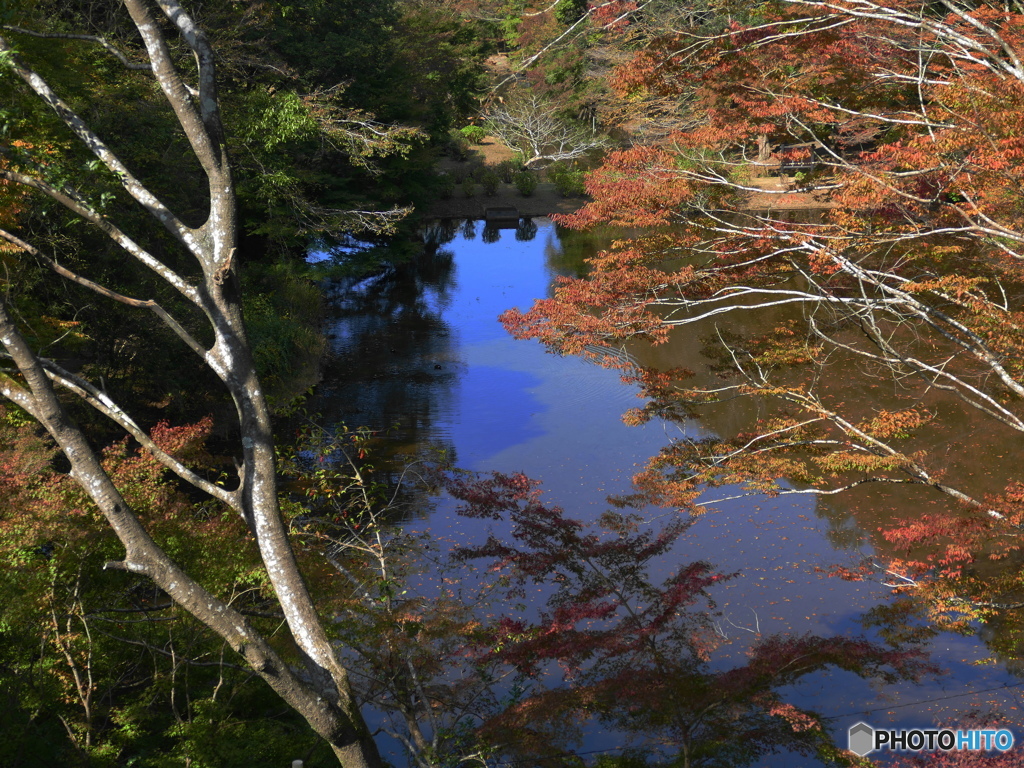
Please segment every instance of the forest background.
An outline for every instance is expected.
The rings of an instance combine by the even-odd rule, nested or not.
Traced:
[[[914,678],[930,670],[917,645],[929,633],[995,626],[993,654],[1018,660],[1020,486],[1013,476],[967,478],[934,452],[957,407],[978,425],[961,439],[1012,443],[1022,429],[1020,343],[1022,17],[1013,5],[796,2],[688,5],[671,2],[235,2],[4,2],[0,7],[0,254],[5,268],[2,474],[0,668],[0,752],[6,765],[284,765],[293,758],[379,766],[375,736],[387,732],[418,766],[497,764],[514,759],[579,764],[571,751],[588,717],[642,738],[646,748],[603,759],[610,764],[743,765],[782,749],[833,764],[867,763],[833,744],[818,717],[784,702],[779,689],[830,665],[876,679]],[[419,207],[454,191],[437,158],[464,155],[476,125],[506,136],[522,153],[516,175],[542,165],[569,190],[583,178],[592,201],[564,224],[645,227],[648,235],[619,243],[531,311],[505,316],[512,332],[619,367],[601,348],[701,323],[716,384],[693,384],[694,371],[623,370],[649,394],[649,405],[629,418],[686,421],[729,399],[757,399],[769,414],[750,432],[674,442],[636,480],[636,492],[592,532],[542,503],[525,477],[472,477],[440,466],[403,482],[366,462],[375,442],[360,430],[327,435],[297,415],[291,401],[316,375],[321,278],[377,272],[422,255],[406,243]],[[711,589],[729,576],[686,562],[657,584],[646,569],[709,506],[707,491],[855,496],[870,485],[939,498],[915,524],[882,527],[878,557],[844,578],[884,577],[897,594],[874,618],[877,638],[760,637],[746,665],[715,672]],[[453,493],[468,515],[506,521],[508,537],[451,554],[394,526],[398,506],[417,502],[416,483]],[[749,210],[751,193],[789,194],[794,186],[828,201],[829,213],[810,221]],[[551,584],[550,598],[533,624],[504,614],[529,580]],[[708,318],[765,312],[764,328],[745,337]],[[824,391],[821,371],[838,365],[857,372],[852,389]],[[663,528],[652,528],[629,509],[654,502],[676,512]],[[410,590],[427,558],[446,586],[428,594]],[[325,275],[304,262],[310,245],[340,253]],[[900,405],[881,409],[865,392],[880,381],[896,388]],[[771,310],[786,303],[803,309],[780,325]],[[929,764],[958,764],[954,754],[937,753]]]

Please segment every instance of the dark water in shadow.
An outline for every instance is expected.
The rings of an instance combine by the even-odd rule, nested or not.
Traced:
[[[394,440],[400,449],[412,453],[429,444],[445,447],[460,468],[522,472],[542,482],[545,495],[578,519],[593,520],[607,508],[606,496],[630,491],[630,475],[680,431],[678,425],[657,423],[627,428],[619,418],[626,409],[639,405],[634,388],[623,384],[616,373],[577,359],[550,355],[537,343],[513,341],[496,320],[509,307],[529,308],[535,298],[549,295],[555,275],[579,273],[585,256],[602,244],[599,237],[561,239],[552,223],[540,218],[534,238],[516,237],[511,229],[483,234],[480,226],[464,227],[430,256],[341,294],[330,330],[332,358],[317,396],[326,420],[382,429],[395,425]],[[744,498],[726,502],[692,528],[673,554],[683,560],[708,559],[722,572],[741,572],[713,595],[724,615],[720,629],[732,642],[716,655],[717,664],[728,665],[741,661],[754,633],[860,633],[857,617],[888,596],[879,584],[840,581],[816,571],[834,564],[852,565],[870,551],[870,538],[844,509],[819,507],[813,499]],[[970,708],[1017,707],[1020,688],[967,695],[1017,682],[1001,665],[975,666],[990,654],[979,639],[940,635],[929,650],[948,673],[918,685],[901,684],[878,689],[849,673],[816,674],[787,692],[793,702],[830,718],[838,744],[845,746],[845,729],[862,719],[877,727],[926,727]],[[461,541],[484,535],[484,525],[455,519],[452,504],[440,499],[413,525]],[[698,352],[695,340],[681,336],[650,355],[660,365],[680,365]],[[595,751],[615,744],[595,733],[586,746]],[[756,765],[794,765],[783,756]]]

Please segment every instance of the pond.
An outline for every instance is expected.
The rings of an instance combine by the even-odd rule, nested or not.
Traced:
[[[581,274],[584,258],[606,243],[607,237],[564,232],[545,219],[535,219],[534,227],[485,231],[478,222],[438,224],[428,234],[440,243],[420,260],[336,293],[329,331],[331,356],[316,397],[327,422],[391,430],[396,452],[415,453],[427,445],[442,446],[460,468],[482,471],[522,472],[541,482],[545,498],[563,507],[569,516],[592,521],[608,508],[607,496],[629,492],[632,473],[681,431],[677,424],[655,423],[630,428],[621,421],[622,412],[639,405],[635,388],[622,382],[618,374],[580,359],[549,354],[537,343],[512,340],[496,319],[508,307],[528,308],[535,298],[548,296],[555,276]],[[888,589],[877,582],[847,582],[822,573],[833,565],[853,566],[872,551],[872,540],[848,509],[801,500],[746,497],[726,501],[688,530],[672,556],[711,562],[718,571],[738,574],[712,593],[720,611],[719,628],[729,642],[714,655],[713,664],[724,667],[741,663],[755,634],[864,634],[859,620],[866,610],[888,599]],[[828,720],[838,745],[846,747],[846,729],[861,719],[877,727],[933,727],[936,722],[959,723],[961,711],[999,709],[1016,712],[1019,683],[1003,663],[981,663],[993,655],[981,638],[941,634],[932,640],[928,652],[945,671],[918,684],[872,685],[847,672],[815,673],[783,693],[793,704],[813,709]],[[451,501],[436,499],[412,525],[444,537],[471,538],[483,535],[482,523],[455,519]],[[666,347],[634,351],[650,363],[696,367],[699,344],[680,333]],[[593,731],[582,748],[591,754],[616,747],[614,736]],[[687,431],[713,430],[745,415],[724,413],[719,424],[688,424]],[[767,766],[793,764],[781,755],[756,763]]]

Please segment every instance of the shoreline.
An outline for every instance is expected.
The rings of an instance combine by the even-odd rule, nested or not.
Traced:
[[[563,213],[574,213],[587,203],[588,199],[579,197],[567,198],[558,194],[552,182],[540,182],[532,195],[528,197],[522,196],[512,184],[501,184],[496,195],[488,196],[481,193],[469,198],[456,195],[448,199],[435,201],[428,207],[423,210],[423,215],[429,218],[462,218],[483,219],[487,208],[515,208],[521,217],[531,218]]]
[[[574,213],[589,202],[588,198],[564,198],[557,194],[552,183],[541,182],[531,197],[524,197],[510,185],[501,185],[509,189],[501,189],[495,196],[476,195],[470,198],[453,197],[446,200],[438,200],[422,211],[424,218],[442,218],[484,219],[488,208],[515,208],[521,218],[532,218],[560,214]],[[748,195],[738,210],[751,211],[826,210],[834,206],[817,192],[785,191],[784,190],[755,192]]]

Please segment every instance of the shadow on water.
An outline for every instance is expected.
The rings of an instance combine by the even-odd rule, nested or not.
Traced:
[[[503,229],[513,243],[528,243],[537,237],[538,225],[526,217],[513,226],[498,227],[471,220],[441,220],[424,226],[420,254],[367,279],[335,285],[330,292],[332,309],[327,329],[329,353],[312,406],[326,423],[388,431],[392,454],[418,455],[426,448],[446,451],[450,460],[457,460],[456,448],[445,425],[459,420],[466,411],[478,421],[492,420],[490,441],[494,443],[498,434],[511,441],[525,435],[523,420],[507,409],[487,414],[473,405],[510,399],[502,395],[527,389],[534,381],[529,373],[475,363],[470,370],[464,355],[465,330],[449,316],[461,312],[453,303],[471,301],[470,293],[491,291],[479,275],[460,276],[452,250],[445,247],[458,237],[462,242],[498,243]]]
[[[451,338],[452,330],[442,316],[454,284],[454,260],[452,252],[438,247],[381,274],[336,291],[328,330],[329,352],[313,406],[328,424],[343,422],[354,427],[369,427],[377,430],[394,429],[399,442],[415,446],[437,418],[438,411],[450,408],[451,390],[456,383],[458,363]]]

